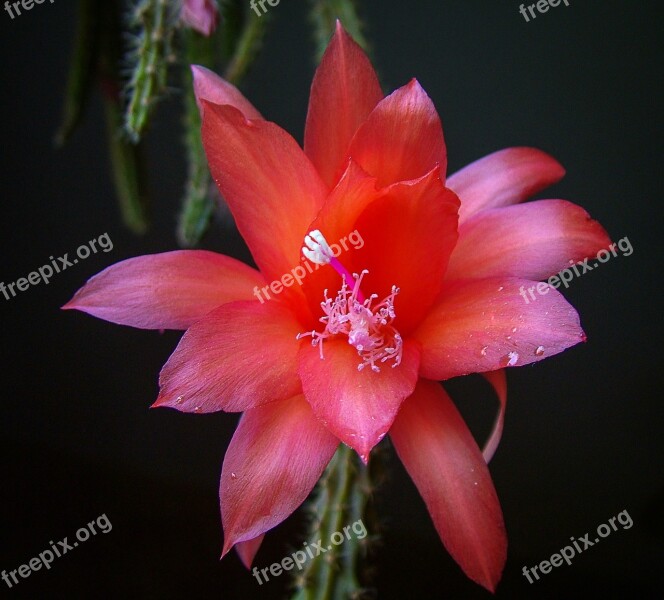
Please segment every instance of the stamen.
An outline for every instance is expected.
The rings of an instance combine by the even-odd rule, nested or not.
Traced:
[[[324,360],[323,349],[323,340],[335,335],[344,334],[348,336],[348,343],[354,346],[362,360],[358,365],[358,371],[363,370],[368,364],[375,373],[380,371],[379,363],[384,363],[389,360],[393,361],[392,368],[398,366],[402,360],[403,341],[400,335],[391,324],[396,317],[393,302],[400,289],[393,285],[390,295],[372,308],[373,302],[378,298],[375,293],[365,300],[360,299],[359,292],[362,279],[369,272],[364,269],[360,275],[353,274],[354,284],[353,289],[349,290],[345,276],[340,290],[334,300],[328,297],[328,290],[324,291],[324,300],[321,304],[324,314],[319,321],[325,324],[325,330],[321,333],[314,331],[297,334],[297,340],[307,336],[312,336],[312,346],[319,346],[320,358]]]
[[[351,288],[351,292],[356,290],[356,282],[353,276],[349,272],[334,255],[327,241],[320,230],[313,230],[305,236],[304,242],[306,246],[302,248],[302,252],[307,259],[316,264],[323,265],[330,264]],[[364,300],[364,296],[358,288],[358,297],[362,303]]]
[[[323,235],[319,230],[312,230],[309,234],[305,236],[304,241],[306,247],[302,247],[302,253],[313,263],[321,265],[329,264],[333,254],[329,245]]]

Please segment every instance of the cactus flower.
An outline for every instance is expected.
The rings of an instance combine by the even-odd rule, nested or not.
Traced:
[[[257,270],[229,257],[201,250],[170,252],[125,260],[94,276],[66,306],[116,323],[151,329],[187,329],[178,346],[161,371],[157,406],[197,413],[219,411],[244,412],[223,460],[220,493],[225,555],[234,545],[249,566],[265,532],[282,522],[306,499],[341,442],[353,448],[366,464],[372,449],[387,434],[425,502],[441,540],[469,578],[493,591],[504,567],[507,544],[501,509],[486,463],[495,450],[501,434],[506,390],[504,368],[531,364],[565,350],[585,339],[576,311],[553,287],[534,303],[525,304],[518,289],[536,285],[568,264],[610,244],[605,231],[580,208],[564,200],[523,201],[563,177],[563,168],[549,155],[531,148],[511,148],[491,154],[446,178],[446,150],[441,122],[432,102],[416,79],[384,97],[369,59],[339,25],[312,83],[303,150],[287,132],[263,117],[237,89],[202,67],[193,67],[196,93],[203,116],[202,136],[211,171],[257,264]],[[483,373],[499,395],[501,409],[483,455],[440,381],[472,373]],[[339,255],[332,247],[356,230],[365,243]],[[289,275],[306,260],[311,268],[303,279]]]

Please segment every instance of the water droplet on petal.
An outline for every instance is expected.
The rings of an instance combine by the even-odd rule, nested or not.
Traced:
[[[499,292],[503,291],[504,287],[505,286],[500,286],[498,289]]]
[[[180,403],[181,405],[184,399],[183,396],[178,396],[176,399],[175,403],[179,405]]]
[[[193,410],[195,413],[199,413],[201,412],[201,408],[200,406],[196,406]]]
[[[541,356],[544,354],[545,350],[546,349],[542,346],[538,346],[536,350],[535,351],[535,355],[537,356]]]
[[[510,352],[507,356],[502,359],[505,361],[505,366],[515,366],[519,358],[519,354],[516,352]]]
[[[232,472],[231,474],[231,478],[234,479],[236,479],[237,475],[236,477],[236,473]]]
[[[486,356],[488,348],[488,346],[483,346],[481,350],[481,356]]]
[[[512,333],[515,333],[517,331],[517,327],[515,327],[512,329]]]

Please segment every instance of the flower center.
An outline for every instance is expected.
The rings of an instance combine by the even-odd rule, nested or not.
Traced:
[[[384,363],[391,360],[393,368],[399,365],[402,357],[403,343],[402,337],[391,324],[396,317],[394,301],[399,289],[393,285],[390,295],[377,304],[372,305],[378,297],[375,293],[365,299],[361,291],[361,283],[368,270],[363,270],[360,275],[356,274],[351,275],[333,255],[327,242],[319,230],[314,230],[305,237],[302,253],[312,262],[323,265],[330,264],[342,276],[342,287],[334,299],[329,298],[326,289],[321,307],[325,315],[319,319],[325,326],[323,333],[315,331],[297,334],[297,339],[307,336],[312,336],[312,346],[319,346],[321,359],[324,359],[323,350],[323,340],[331,336],[342,334],[347,336],[349,344],[355,347],[362,360],[358,365],[358,371],[369,365],[374,372],[380,372],[379,363]]]

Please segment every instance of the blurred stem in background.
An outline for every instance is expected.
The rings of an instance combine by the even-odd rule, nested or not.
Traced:
[[[134,233],[143,234],[149,227],[147,182],[144,140],[158,104],[169,93],[169,79],[174,66],[178,67],[183,95],[183,120],[187,175],[177,233],[180,245],[190,247],[197,245],[208,228],[218,195],[212,184],[200,136],[201,122],[193,91],[190,64],[198,64],[222,72],[227,80],[237,86],[247,73],[261,49],[271,17],[279,11],[273,10],[257,15],[246,0],[220,0],[221,25],[208,37],[180,24],[181,0],[78,0],[78,21],[64,101],[62,123],[55,136],[55,144],[60,147],[68,141],[81,120],[95,84],[101,85],[113,182],[124,222]],[[354,0],[310,0],[310,17],[319,60],[334,30],[336,20],[340,19],[348,31],[363,47],[367,47]]]

